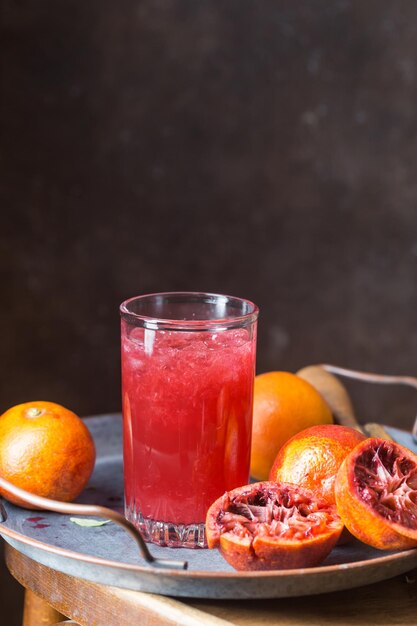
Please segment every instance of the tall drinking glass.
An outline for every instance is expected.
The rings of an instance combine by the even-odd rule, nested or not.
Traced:
[[[248,482],[249,472],[258,307],[249,301],[224,295],[188,292],[178,293],[173,292],[140,296],[125,301],[121,306],[123,443],[126,517],[140,529],[145,539],[160,545],[179,547],[202,547],[206,546],[204,522],[207,510],[211,503],[226,491]]]

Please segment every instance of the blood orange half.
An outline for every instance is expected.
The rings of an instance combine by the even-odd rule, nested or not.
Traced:
[[[317,565],[324,560],[337,542],[343,527],[335,506],[318,497],[311,491],[292,484],[265,481],[238,488],[226,493],[212,504],[207,514],[206,527],[207,539],[209,548],[218,548],[225,559],[237,570],[265,570],[302,568]]]
[[[417,456],[406,448],[392,441],[376,438],[370,438],[359,444],[345,458],[337,473],[335,484],[335,495],[338,512],[349,531],[360,540],[378,549],[387,550],[399,550],[417,547]]]

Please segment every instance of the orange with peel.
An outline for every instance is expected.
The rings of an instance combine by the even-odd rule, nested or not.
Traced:
[[[265,481],[241,487],[228,492],[214,502],[207,513],[206,526],[208,548],[218,548],[223,557],[237,570],[263,570],[305,568],[317,565],[325,559],[339,539],[343,526],[335,506],[316,496],[313,492],[293,484],[279,483]]]
[[[352,428],[334,424],[328,424],[310,427],[298,433],[288,440],[279,451],[269,475],[270,480],[290,482],[312,490],[331,503],[335,505],[334,485],[337,472],[347,454],[357,445],[365,439],[365,435]]]
[[[292,373],[288,372],[277,371],[264,373],[255,377],[251,458],[251,476],[260,480],[267,479],[271,468],[277,454],[282,445],[295,434],[308,427],[319,424],[329,424],[333,422],[332,414],[328,406],[320,394],[311,384]]]
[[[385,550],[402,550],[417,547],[417,456],[411,451],[395,442],[377,438],[369,438],[358,445],[347,455],[337,473],[335,484],[335,497],[338,511],[347,529],[359,540],[378,549]]]
[[[71,501],[79,495],[86,485],[94,468],[95,458],[95,446],[89,430],[80,418],[71,411],[58,404],[44,401],[35,401],[16,405],[5,412],[0,418],[0,475],[14,485],[33,494],[62,501]],[[27,506],[7,491],[0,490],[0,494],[15,504]]]

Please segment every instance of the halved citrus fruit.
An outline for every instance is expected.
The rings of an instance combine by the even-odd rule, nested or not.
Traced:
[[[280,450],[275,460],[269,476],[269,480],[294,483],[311,490],[335,505],[334,484],[337,472],[343,460],[354,447],[365,439],[365,435],[352,428],[334,424],[327,424],[310,427],[298,433],[286,442]]]
[[[311,491],[292,484],[265,481],[241,487],[226,493],[212,504],[207,514],[206,527],[208,548],[218,548],[225,560],[238,570],[265,570],[302,568],[316,566],[325,559],[339,539],[343,526],[335,506],[316,496]]]
[[[335,495],[338,512],[349,531],[361,541],[378,549],[387,550],[400,550],[417,547],[417,456],[409,450],[395,442],[377,438],[370,438],[357,445],[345,458],[338,471],[335,483]]]

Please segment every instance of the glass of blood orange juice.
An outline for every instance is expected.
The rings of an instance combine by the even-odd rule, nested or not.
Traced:
[[[248,300],[218,294],[187,292],[172,292],[138,296],[125,301],[121,306],[123,445],[125,498],[125,514],[141,531],[145,540],[165,546],[178,547],[205,547],[205,519],[208,508],[222,493],[249,482],[249,472],[258,307]]]

